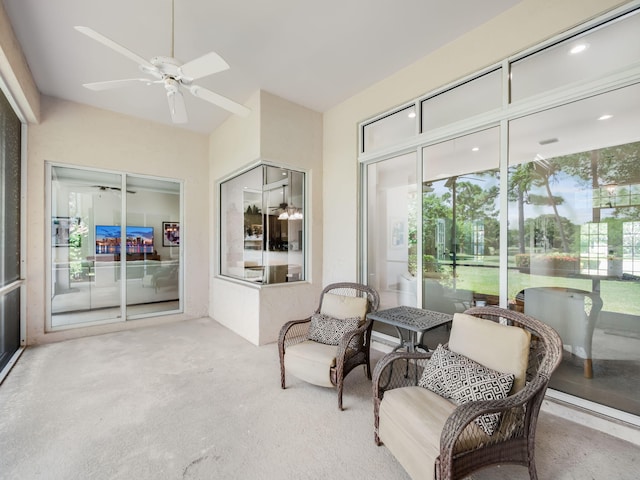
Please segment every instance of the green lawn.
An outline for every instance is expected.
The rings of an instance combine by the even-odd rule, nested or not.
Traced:
[[[601,295],[604,304],[603,309],[607,311],[623,313],[633,315],[640,315],[640,304],[637,300],[640,296],[640,282],[611,280],[600,280],[600,287]],[[518,292],[524,288],[542,286],[558,286],[579,289],[589,291],[593,290],[592,280],[567,277],[560,277],[536,275],[521,273],[516,269],[510,269],[508,276],[508,293],[509,299],[513,299]],[[495,295],[499,295],[499,275],[497,265],[490,267],[462,266],[457,267],[456,287],[480,293]]]

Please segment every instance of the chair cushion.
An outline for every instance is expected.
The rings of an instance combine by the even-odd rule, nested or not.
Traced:
[[[380,405],[378,435],[380,439],[401,464],[413,479],[433,479],[435,459],[439,456],[441,434],[446,421],[457,407],[454,403],[427,389],[415,386],[386,390]],[[487,443],[491,439],[473,421],[463,430],[454,447],[454,454],[474,449]],[[499,430],[492,438],[496,440],[510,438],[511,429],[518,425],[507,425],[503,422]],[[523,421],[521,417],[517,424],[521,425]]]
[[[456,405],[444,398],[424,388],[414,386],[389,390],[385,393],[379,409],[379,422],[378,435],[380,439],[401,464],[413,479],[432,479],[435,460],[440,452],[440,437],[444,424],[453,411]]]
[[[516,393],[525,386],[531,333],[519,327],[502,325],[493,321],[479,318],[471,315],[456,313],[454,315],[448,347],[451,351],[465,356],[478,363],[493,370],[504,373],[512,373],[515,377],[511,393]]]
[[[328,345],[338,345],[343,336],[349,331],[357,329],[361,321],[360,317],[355,317],[340,319],[324,314],[312,314],[308,335],[308,339]],[[358,349],[358,338],[356,337],[351,340],[349,345],[351,348]]]
[[[441,396],[453,399],[456,404],[460,405],[470,401],[502,399],[506,397],[511,389],[514,379],[514,374],[498,372],[483,366],[464,356],[450,351],[443,346],[439,345],[424,370],[419,385],[433,391]],[[487,435],[492,435],[500,422],[500,413],[493,413],[477,417],[475,421]]]
[[[320,313],[341,319],[355,317],[359,317],[362,322],[365,320],[368,304],[368,299],[365,297],[353,297],[335,294],[327,293],[323,295]]]
[[[285,360],[285,370],[295,376],[309,383],[321,386],[332,387],[330,376],[330,369],[336,365],[336,356],[337,350],[336,346],[323,344],[311,340],[307,340],[291,346],[286,349]]]

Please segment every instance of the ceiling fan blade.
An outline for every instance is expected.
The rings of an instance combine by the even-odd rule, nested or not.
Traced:
[[[224,59],[214,52],[211,52],[186,63],[179,68],[179,71],[183,77],[186,77],[192,80],[198,79],[215,73],[229,69],[229,66]]]
[[[227,110],[235,114],[242,116],[248,116],[250,112],[250,109],[227,98],[204,88],[197,85],[193,85],[188,87],[191,93],[195,96],[211,103]]]
[[[114,41],[108,38],[88,27],[82,26],[75,26],[74,28],[78,31],[97,41],[141,65],[143,65],[151,69],[157,69],[149,61],[145,59]]]
[[[132,79],[126,79],[106,81],[83,84],[84,87],[95,91],[99,91],[123,87],[131,85],[142,82],[149,84],[154,82],[148,79],[136,78]]]
[[[173,123],[179,124],[187,122],[187,115],[186,108],[183,96],[181,92],[177,90],[173,91],[168,91],[167,96],[169,107]]]

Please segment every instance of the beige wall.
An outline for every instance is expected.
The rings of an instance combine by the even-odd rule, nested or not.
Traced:
[[[207,315],[208,310],[209,220],[207,200],[209,195],[207,150],[208,146],[207,136],[49,97],[41,97],[41,124],[28,126],[27,179],[27,340],[29,344],[42,343]],[[184,216],[181,228],[184,233],[182,249],[184,256],[184,314],[137,320],[128,322],[45,333],[45,313],[46,289],[44,272],[46,268],[45,253],[45,161],[67,164],[71,166],[84,166],[157,176],[184,181]]]
[[[40,99],[38,91],[28,66],[2,3],[0,1],[0,75],[15,102],[23,121],[34,123],[38,122],[40,117]]]
[[[253,343],[258,345],[275,341],[281,326],[288,320],[307,317],[315,308],[322,284],[322,203],[321,196],[322,174],[322,118],[320,114],[265,92],[257,92],[246,105],[253,110],[249,118],[232,117],[211,135],[209,147],[212,193],[212,225],[217,229],[218,221],[218,209],[217,186],[219,181],[243,167],[253,164],[261,159],[306,171],[308,188],[307,223],[309,262],[306,282],[264,286],[250,285],[215,276],[219,259],[218,253],[217,232],[212,230],[212,277],[210,299],[210,316]]]
[[[324,260],[324,282],[356,280],[358,273],[358,164],[358,123],[470,74],[580,24],[625,2],[613,0],[524,0],[517,5],[491,21],[468,33],[439,50],[354,96],[324,114],[324,141],[323,176],[324,209],[331,221],[323,222]],[[341,215],[330,215],[338,211]]]

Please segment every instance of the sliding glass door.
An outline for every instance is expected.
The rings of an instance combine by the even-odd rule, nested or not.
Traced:
[[[50,197],[51,206],[50,265],[50,326],[54,329],[90,323],[113,322],[160,312],[178,311],[180,307],[180,241],[180,183],[176,182],[109,172],[50,165],[51,178]]]
[[[480,72],[410,102],[417,110],[404,105],[362,123],[360,148],[364,190],[362,275],[382,293],[382,308],[403,304],[450,313],[462,312],[471,305],[498,305],[534,316],[556,329],[563,340],[563,361],[551,379],[552,396],[640,425],[640,90],[640,9],[619,12],[606,23],[596,19],[590,26],[503,61],[488,72]],[[423,174],[416,189],[413,170]]]
[[[562,364],[551,379],[551,386],[558,391],[581,397],[637,415],[640,411],[638,392],[640,377],[640,172],[640,136],[636,127],[640,121],[640,84],[631,86],[510,121],[509,166],[509,188],[512,193],[509,205],[509,233],[508,286],[509,302],[512,307],[545,321],[557,330],[563,340],[564,352]]]

